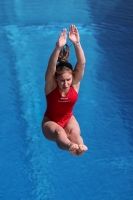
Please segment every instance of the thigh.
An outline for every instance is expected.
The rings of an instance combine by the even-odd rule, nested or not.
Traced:
[[[56,123],[52,121],[51,121],[46,117],[44,117],[42,121],[42,130],[45,137],[49,140],[56,141],[56,139],[59,133],[63,133],[61,134],[65,133],[66,134],[63,128]]]
[[[73,116],[72,116],[65,126],[64,129],[67,134],[68,135],[72,133],[73,132],[78,133],[76,134],[80,134],[80,128],[78,123],[75,117]]]

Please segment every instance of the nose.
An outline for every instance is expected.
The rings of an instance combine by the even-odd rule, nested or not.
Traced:
[[[67,81],[64,82],[65,87],[69,86],[68,85]]]

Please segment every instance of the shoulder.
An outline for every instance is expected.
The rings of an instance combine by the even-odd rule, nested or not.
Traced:
[[[54,82],[46,82],[44,90],[45,91],[45,95],[47,95],[53,91],[57,86],[57,85],[56,81],[52,81]]]

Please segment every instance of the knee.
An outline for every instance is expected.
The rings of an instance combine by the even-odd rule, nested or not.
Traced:
[[[80,129],[78,127],[73,127],[75,128],[71,128],[70,132],[69,130],[69,135],[80,135]]]
[[[59,128],[58,130],[58,127],[55,131],[55,133],[54,133],[56,137],[59,137],[63,135],[66,135],[64,129]]]

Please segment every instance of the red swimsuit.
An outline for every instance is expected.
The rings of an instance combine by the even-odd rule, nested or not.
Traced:
[[[72,86],[65,97],[61,95],[59,90],[57,86],[52,92],[47,95],[46,96],[47,104],[47,108],[45,114],[43,115],[47,117],[52,121],[53,121],[57,123],[61,126],[64,127],[71,117],[73,113],[72,112],[75,103],[76,103],[78,96],[78,94]]]

